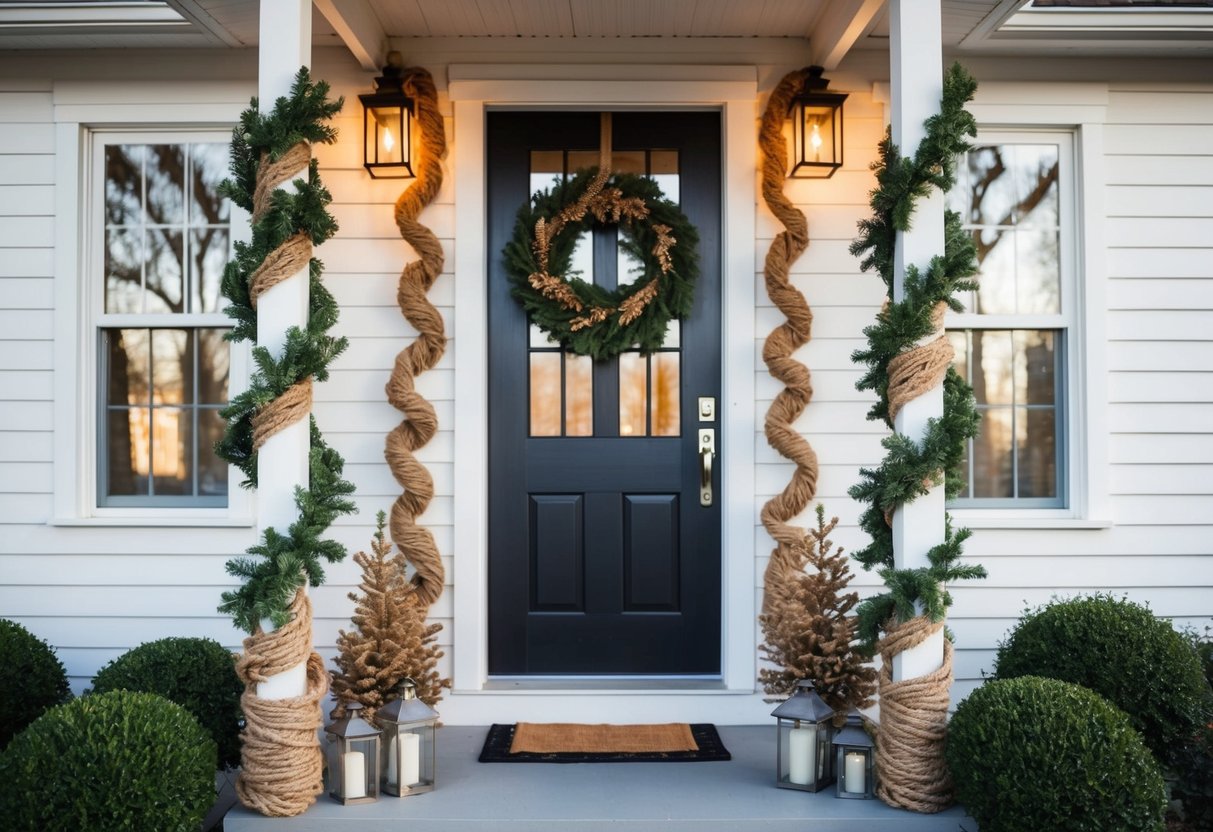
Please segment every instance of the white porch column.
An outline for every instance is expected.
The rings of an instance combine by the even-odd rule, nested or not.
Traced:
[[[925,135],[924,120],[938,112],[942,93],[941,0],[890,0],[891,23],[890,64],[891,125],[892,139],[906,157],[912,156]],[[895,511],[893,519],[894,564],[899,569],[928,567],[927,552],[945,539],[945,490],[941,485]],[[895,258],[893,301],[903,300],[906,266],[913,265],[924,271],[933,257],[944,253],[944,194],[934,188],[929,196],[917,202],[910,231],[898,234]],[[943,634],[942,629],[923,644],[894,656],[892,674],[895,682],[933,672],[943,664]],[[907,403],[895,417],[895,431],[919,440],[929,419],[943,416],[943,387],[938,387]]]
[[[259,108],[264,113],[270,111],[278,97],[288,95],[299,67],[311,64],[311,0],[260,0],[260,29],[258,79]],[[309,421],[304,418],[269,438],[258,452],[257,524],[259,532],[269,528],[285,533],[297,516],[294,494],[296,486],[308,486]],[[309,295],[308,271],[307,266],[292,277],[275,285],[261,296],[257,305],[258,344],[277,356],[281,355],[287,330],[293,326],[306,327]],[[285,672],[271,677],[257,686],[257,695],[270,700],[302,696],[307,690],[306,663],[301,663]],[[293,179],[307,175],[305,168],[278,187],[293,188]],[[268,632],[273,625],[267,620],[262,622],[262,629]]]

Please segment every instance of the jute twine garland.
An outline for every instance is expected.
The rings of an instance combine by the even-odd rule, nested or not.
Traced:
[[[442,594],[444,582],[444,570],[439,551],[430,530],[418,525],[415,519],[427,509],[435,491],[430,473],[413,452],[428,443],[439,428],[434,407],[415,390],[414,377],[436,365],[445,351],[446,341],[443,319],[426,295],[443,269],[444,257],[438,238],[416,218],[440,190],[443,177],[440,161],[446,152],[444,120],[438,109],[436,91],[432,77],[424,68],[407,68],[403,75],[405,93],[415,100],[420,132],[417,177],[395,203],[395,220],[402,237],[420,257],[404,267],[398,283],[397,302],[404,317],[420,335],[397,355],[386,389],[387,400],[404,415],[404,420],[387,435],[384,454],[391,472],[404,492],[392,504],[390,519],[390,537],[415,571],[412,580],[418,602],[428,607]]]
[[[888,401],[889,419],[893,420],[905,404],[942,384],[948,368],[954,359],[955,351],[944,331],[943,322],[947,307],[942,301],[933,309],[932,316],[935,333],[930,340],[894,357],[888,364]]]
[[[901,624],[889,624],[879,646],[882,662],[879,678],[880,726],[876,739],[876,759],[879,772],[876,788],[877,796],[890,805],[923,813],[939,812],[951,805],[953,788],[944,755],[948,715],[949,691],[953,678],[953,648],[945,638],[943,664],[934,672],[896,682],[892,680],[893,656],[918,645],[943,628],[943,621],[932,622],[920,615]]]
[[[802,70],[787,74],[771,94],[763,115],[760,134],[762,156],[762,193],[767,206],[786,229],[775,236],[765,257],[764,272],[767,295],[787,320],[770,332],[763,346],[763,357],[770,374],[785,385],[768,408],[763,428],[769,445],[797,466],[787,486],[765,504],[760,515],[765,528],[777,544],[765,570],[763,612],[770,613],[770,603],[788,573],[802,568],[807,533],[788,522],[805,510],[814,497],[818,473],[817,456],[809,442],[792,426],[813,396],[809,369],[791,355],[810,340],[813,315],[802,293],[789,282],[789,267],[808,247],[807,217],[782,193],[788,165],[783,127],[791,100],[803,87],[807,74]]]
[[[311,602],[301,589],[289,608],[291,620],[279,630],[267,633],[259,629],[243,641],[244,652],[235,669],[246,686],[240,701],[247,725],[242,732],[242,768],[236,783],[236,792],[242,804],[267,816],[290,817],[304,812],[323,790],[322,774],[323,762],[316,731],[322,723],[320,703],[328,689],[328,676],[321,657],[312,651]],[[302,696],[283,699],[264,699],[255,694],[256,684],[306,661],[307,690]]]

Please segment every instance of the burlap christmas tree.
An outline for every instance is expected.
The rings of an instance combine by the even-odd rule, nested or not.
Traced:
[[[406,575],[404,558],[399,554],[392,555],[392,544],[384,538],[385,514],[380,512],[377,518],[377,530],[371,544],[372,553],[358,552],[352,558],[362,569],[361,593],[348,593],[356,605],[352,621],[356,629],[350,632],[341,630],[337,641],[339,652],[335,660],[338,670],[333,674],[332,689],[337,701],[334,717],[343,716],[345,702],[358,701],[363,707],[362,717],[370,718],[379,707],[394,699],[399,680],[408,676],[416,682],[418,697],[433,707],[441,699],[443,689],[451,687],[451,679],[440,677],[436,663],[444,654],[435,643],[442,624],[426,622],[428,608],[419,604]]]
[[[853,707],[863,708],[870,705],[877,673],[853,644],[855,619],[847,614],[859,603],[857,592],[845,592],[852,575],[842,549],[835,550],[828,536],[838,524],[837,517],[825,522],[823,507],[819,504],[816,509],[817,527],[808,531],[804,546],[781,580],[768,588],[768,612],[759,616],[765,639],[760,651],[777,667],[760,669],[759,678],[767,694],[779,700],[791,694],[798,680],[811,679],[825,702],[844,716]]]

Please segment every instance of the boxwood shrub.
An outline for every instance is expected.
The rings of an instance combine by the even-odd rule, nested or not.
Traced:
[[[15,622],[0,618],[0,749],[5,748],[12,738],[50,707],[66,701],[70,695],[65,669],[49,645]]]
[[[0,756],[0,815],[7,829],[20,832],[196,832],[215,797],[216,750],[212,740],[189,711],[155,694],[124,691],[86,696],[51,709],[20,734]]]
[[[1040,676],[1078,684],[1095,691],[1124,711],[1143,737],[1147,746],[1164,762],[1170,762],[1174,751],[1195,735],[1201,725],[1209,689],[1200,662],[1187,640],[1166,621],[1155,618],[1147,607],[1106,595],[1097,595],[1056,602],[1027,613],[998,650],[993,678],[1006,679],[1029,675]]]
[[[984,832],[1022,832],[1029,829],[1056,832],[1161,832],[1167,797],[1159,766],[1123,712],[1087,688],[1051,679],[1025,677],[989,682],[960,703],[949,725],[945,755],[956,786],[957,797]]]
[[[240,701],[243,686],[235,671],[234,657],[217,642],[203,638],[167,638],[143,644],[127,652],[101,669],[93,681],[93,690],[97,693],[122,689],[158,694],[190,711],[210,734],[217,746],[220,766],[237,766],[240,758],[239,723],[241,718]]]

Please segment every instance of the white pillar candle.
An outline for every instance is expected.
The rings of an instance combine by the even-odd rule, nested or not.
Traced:
[[[356,751],[343,753],[344,781],[344,790],[343,795],[345,799],[361,798],[366,796],[366,766],[364,754]]]
[[[789,782],[798,785],[808,785],[812,782],[816,755],[816,728],[794,728],[789,731]]]
[[[385,778],[388,783],[398,785],[397,780],[398,765],[397,762],[397,744],[396,737],[392,735],[387,742],[386,763],[387,761]]]
[[[864,754],[856,752],[850,752],[845,755],[845,792],[855,794],[860,794],[866,792],[866,759]]]
[[[401,774],[399,784],[402,789],[419,783],[421,776],[420,760],[421,756],[421,736],[412,732],[400,735],[399,763]]]

